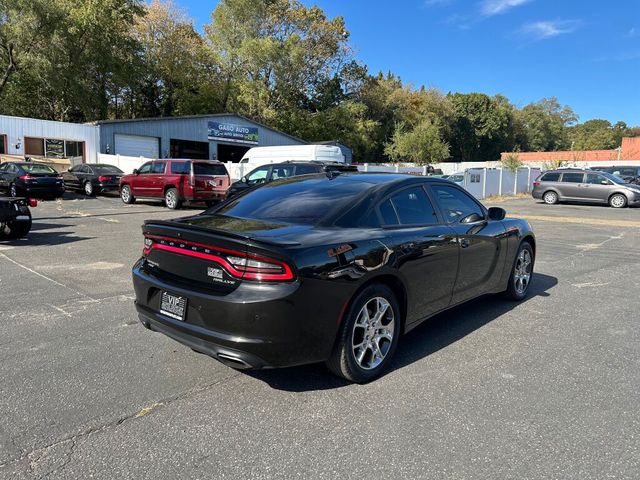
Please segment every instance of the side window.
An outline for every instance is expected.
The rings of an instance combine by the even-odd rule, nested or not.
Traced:
[[[315,174],[320,172],[319,168],[313,165],[300,165],[296,166],[296,171],[295,175]]]
[[[13,164],[12,164],[7,167],[7,172],[12,173],[16,173],[18,172],[18,168]]]
[[[164,174],[165,170],[166,162],[154,162],[152,165],[151,169],[151,173],[156,174]]]
[[[583,181],[584,175],[581,173],[564,173],[562,176],[562,182],[567,183],[582,183]]]
[[[190,172],[190,167],[191,163],[189,162],[171,162],[170,165],[170,170],[172,174],[189,174]]]
[[[90,166],[86,165],[84,165],[84,170],[82,171],[88,174],[92,175],[94,174],[93,170]]]
[[[247,184],[254,185],[260,183],[264,183],[266,180],[268,172],[270,167],[266,166],[267,167],[261,167],[257,169],[250,173],[247,177]]]
[[[560,173],[554,172],[552,172],[544,174],[541,178],[541,181],[550,182],[555,182],[559,181],[560,177]]]
[[[77,173],[90,173],[88,167],[84,165],[82,165],[77,169]]]
[[[397,193],[385,201],[380,205],[379,210],[383,220],[383,225],[423,225],[438,224],[437,216],[431,203],[422,187],[418,186],[405,189]]]
[[[138,173],[141,174],[147,174],[151,173],[151,169],[152,163],[149,162],[144,164],[138,169]]]
[[[294,166],[289,165],[285,166],[276,166],[272,168],[271,179],[275,180],[292,176],[294,171]]]
[[[602,182],[607,182],[604,184],[610,184],[611,182],[604,177],[600,175],[596,174],[587,174],[585,183],[590,184],[595,184],[599,185],[604,183]]]
[[[466,193],[454,187],[443,185],[434,185],[430,187],[440,207],[447,223],[457,223],[475,213],[481,217],[484,217],[484,212],[478,203],[470,196]]]
[[[4,172],[6,170],[7,164],[5,163],[0,163],[0,172]]]

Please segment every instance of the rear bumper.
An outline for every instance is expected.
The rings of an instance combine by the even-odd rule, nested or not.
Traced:
[[[47,198],[58,197],[62,196],[65,191],[65,186],[27,186],[29,185],[19,188],[19,189],[23,191],[25,197],[36,198]]]
[[[142,258],[133,267],[133,281],[136,297],[135,304],[141,323],[151,330],[159,332],[195,350],[206,354],[236,368],[254,368],[283,367],[325,361],[330,355],[338,329],[343,306],[356,288],[324,281],[304,279],[300,282],[285,282],[268,285],[245,281],[233,292],[223,295],[193,290],[171,284],[145,271]],[[159,313],[160,297],[163,290],[187,298],[187,312],[185,321],[177,320]]]
[[[118,183],[97,183],[96,186],[97,189],[102,192],[113,191],[119,191],[119,187],[120,188]]]
[[[200,201],[221,200],[225,198],[226,190],[214,190],[210,191],[201,191],[194,193],[185,196],[185,199],[191,201]]]

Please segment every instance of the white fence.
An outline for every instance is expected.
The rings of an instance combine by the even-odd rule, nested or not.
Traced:
[[[531,191],[533,183],[541,173],[540,168],[523,167],[514,172],[505,169],[495,168],[473,168],[466,170],[464,180],[464,187],[477,198],[484,198],[497,195],[513,195],[521,193],[527,193]]]

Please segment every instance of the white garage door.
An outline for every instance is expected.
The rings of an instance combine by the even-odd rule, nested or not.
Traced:
[[[118,154],[126,156],[141,156],[155,159],[159,158],[159,139],[155,137],[120,134],[115,134],[114,142],[115,144],[115,154]]]

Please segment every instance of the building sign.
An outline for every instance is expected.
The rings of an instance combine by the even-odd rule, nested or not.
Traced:
[[[213,121],[208,121],[208,140],[220,140],[229,142],[251,144],[258,145],[258,127],[249,127],[238,125]]]
[[[45,156],[48,157],[61,158],[65,156],[64,147],[64,141],[55,139],[45,139]]]

